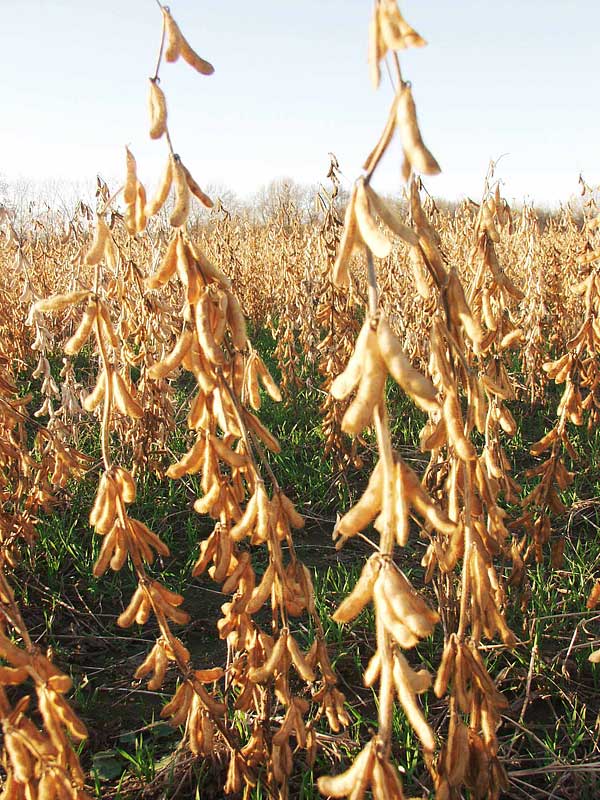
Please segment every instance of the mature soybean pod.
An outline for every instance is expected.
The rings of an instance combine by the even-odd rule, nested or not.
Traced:
[[[164,357],[161,361],[154,364],[148,369],[148,376],[153,379],[158,379],[163,378],[177,368],[192,345],[193,335],[190,330],[184,330],[178,339],[174,347],[169,354]]]
[[[346,538],[353,536],[373,521],[381,509],[382,505],[383,477],[383,469],[381,461],[378,461],[370,477],[364,493],[355,505],[346,512],[336,525],[335,533]]]
[[[181,55],[187,63],[200,73],[207,76],[214,74],[214,68],[211,63],[203,59],[191,48],[186,39],[182,35],[181,40]]]
[[[68,355],[74,355],[79,352],[87,340],[90,334],[97,315],[97,304],[91,297],[87,305],[79,325],[72,337],[65,343],[64,352]]]
[[[415,732],[421,741],[425,750],[432,754],[435,748],[435,740],[432,730],[426,721],[422,711],[416,700],[415,694],[412,689],[408,675],[410,668],[402,654],[396,652],[393,672],[393,676],[399,701],[403,707],[409,721]]]
[[[179,159],[174,159],[173,168],[173,182],[175,193],[175,205],[170,216],[170,222],[171,226],[176,228],[185,225],[189,214],[190,206],[190,192],[183,166]]]
[[[173,169],[172,157],[169,155],[166,166],[161,177],[161,180],[152,199],[146,204],[145,213],[148,218],[157,213],[163,206],[169,194],[172,185]]]
[[[378,325],[377,337],[380,353],[390,374],[405,392],[414,400],[417,405],[427,412],[431,412],[439,409],[436,390],[430,380],[413,367],[405,355],[400,341],[392,331],[386,319],[382,317]]]
[[[416,109],[410,86],[405,84],[401,91],[397,111],[397,121],[405,153],[413,168],[417,172],[429,175],[438,175],[441,171],[439,164],[424,144],[419,128],[416,113]]]
[[[124,202],[129,206],[135,203],[137,186],[137,170],[135,158],[127,146],[126,148],[126,178],[123,193]]]
[[[354,350],[344,371],[334,379],[330,389],[331,395],[337,400],[342,400],[349,396],[358,384],[360,380],[363,371],[364,363],[365,350],[371,327],[368,318],[364,324],[360,332],[355,344]]]
[[[104,369],[99,375],[96,385],[92,391],[86,397],[83,402],[84,409],[90,413],[93,412],[103,399],[105,395],[106,385],[106,372]]]
[[[84,299],[89,296],[89,291],[85,290],[71,292],[64,294],[55,295],[38,301],[34,304],[34,310],[41,312],[58,311],[80,302]]]
[[[163,286],[175,274],[177,267],[177,249],[178,237],[176,234],[170,241],[165,252],[158,268],[154,275],[147,277],[146,282],[148,288],[155,289]]]
[[[341,774],[333,776],[321,776],[317,782],[319,791],[324,795],[336,798],[344,798],[350,796],[355,788],[358,782],[365,778],[365,774],[369,779],[372,772],[375,759],[375,749],[371,740],[363,749],[356,758],[350,768]]]
[[[85,263],[91,266],[98,264],[103,257],[107,240],[110,235],[109,229],[102,215],[98,213],[97,218],[96,227],[93,241],[85,257]]]
[[[369,184],[365,184],[364,189],[370,205],[388,228],[408,244],[414,247],[418,245],[419,239],[412,229],[402,223],[399,219],[396,214],[391,211],[385,201],[378,195],[374,191]]]
[[[365,190],[365,185],[363,179],[357,182],[357,189],[355,211],[357,224],[362,238],[365,243],[377,258],[385,258],[391,253],[391,243],[384,234],[380,231],[372,214],[368,196]]]
[[[344,415],[341,426],[343,431],[351,435],[358,435],[370,424],[375,406],[383,400],[387,371],[379,351],[376,333],[369,328],[365,348],[364,366],[356,396]]]
[[[337,257],[333,267],[332,278],[334,285],[339,288],[347,288],[350,283],[349,263],[355,246],[360,239],[355,212],[355,208],[357,192],[357,185],[355,184],[352,190],[347,208],[345,214],[343,234],[340,243]]]
[[[196,304],[195,311],[196,329],[201,347],[205,355],[211,363],[219,365],[224,363],[225,359],[222,349],[216,344],[210,324],[210,320],[211,302],[209,294],[206,290]]]
[[[379,568],[372,556],[366,563],[363,568],[360,576],[351,593],[345,598],[332,616],[333,620],[338,623],[344,623],[349,622],[356,618],[358,615],[372,598],[374,584],[377,577]]]
[[[167,8],[163,6],[162,9],[164,20],[165,30],[167,41],[167,46],[164,53],[166,61],[172,63],[178,59],[181,52],[182,35],[177,24],[174,20]]]
[[[182,164],[182,168],[186,177],[188,186],[193,195],[207,208],[212,208],[214,204],[210,197],[204,193],[199,185],[192,176],[188,169]]]
[[[156,79],[150,78],[149,100],[150,126],[150,136],[153,140],[159,138],[166,132],[167,113],[166,98]]]

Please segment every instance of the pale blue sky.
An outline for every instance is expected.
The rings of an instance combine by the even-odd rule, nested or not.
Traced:
[[[225,185],[244,196],[276,177],[289,176],[305,184],[322,180],[333,150],[347,179],[356,177],[385,120],[391,96],[387,79],[377,93],[370,86],[366,62],[368,21],[371,7],[369,0],[258,0],[249,3],[238,0],[171,0],[171,11],[194,48],[215,65],[215,75],[203,78],[182,62],[162,66],[162,87],[166,92],[175,147],[200,183]],[[597,38],[600,27],[600,4],[588,0],[525,0],[445,2],[441,0],[410,1],[399,4],[406,18],[430,42],[428,47],[400,55],[405,76],[411,80],[425,140],[442,166],[443,174],[426,182],[434,196],[479,195],[488,160],[507,152],[498,169],[508,197],[552,204],[576,193],[579,170],[591,183],[600,183],[600,104],[597,99],[598,69]],[[136,155],[141,178],[152,186],[165,160],[165,143],[150,141],[147,132],[147,77],[152,73],[161,31],[161,15],[153,0],[0,0],[2,15],[0,66],[2,77],[2,123],[0,127],[0,176],[90,181],[97,173],[116,181],[124,172],[123,145],[128,144]],[[398,146],[379,169],[376,185],[389,192],[400,187]]]

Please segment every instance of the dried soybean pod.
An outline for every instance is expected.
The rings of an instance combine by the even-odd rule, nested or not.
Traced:
[[[451,304],[451,310],[456,312],[465,331],[473,344],[473,350],[477,355],[483,336],[480,325],[474,318],[468,305],[461,282],[455,269],[453,267],[449,273],[447,286],[448,298]]]
[[[276,454],[281,453],[281,446],[278,441],[254,414],[247,411],[244,414],[244,419],[251,429],[261,440],[270,451]]]
[[[175,156],[173,166],[173,182],[175,194],[175,204],[169,220],[172,227],[180,227],[185,225],[189,214],[190,206],[190,192],[183,166],[178,157]]]
[[[254,683],[265,683],[271,677],[281,661],[283,656],[287,651],[287,642],[288,634],[287,629],[283,628],[279,637],[273,648],[272,652],[262,667],[252,667],[248,672],[249,679]]]
[[[192,344],[193,336],[190,330],[184,330],[178,339],[175,346],[169,354],[159,362],[152,365],[148,371],[148,376],[153,379],[158,379],[163,378],[179,366]]]
[[[357,182],[357,188],[355,208],[355,214],[358,227],[362,239],[377,258],[385,258],[391,253],[391,243],[387,238],[379,229],[372,215],[368,197],[365,188],[364,180],[360,179]]]
[[[232,284],[229,278],[220,270],[215,266],[209,260],[199,248],[199,247],[190,241],[190,247],[192,254],[207,282],[211,280],[216,280],[224,289],[231,290]]]
[[[274,402],[281,402],[282,398],[281,391],[261,358],[257,353],[256,357],[257,367],[257,372],[260,380],[271,398]]]
[[[207,208],[213,208],[214,204],[210,197],[204,193],[187,168],[182,163],[181,166],[184,172],[188,186],[192,194],[199,199],[202,204]]]
[[[352,190],[346,210],[344,222],[344,228],[336,260],[333,267],[332,278],[334,285],[338,288],[347,288],[350,283],[349,263],[355,246],[360,240],[360,235],[358,231],[355,209],[357,192],[357,185],[355,184]]]
[[[439,615],[431,609],[406,578],[398,569],[391,565],[382,571],[380,579],[385,596],[393,608],[399,620],[417,636],[422,638],[430,635],[439,620]]]
[[[394,99],[383,131],[378,141],[373,149],[369,154],[363,165],[363,169],[370,175],[372,174],[386,150],[392,138],[396,128],[396,116],[397,106],[399,98],[399,94],[397,94]]]
[[[404,225],[388,207],[385,201],[375,193],[370,184],[365,184],[365,191],[368,198],[369,202],[377,214],[388,228],[394,233],[405,241],[409,245],[416,247],[420,241],[417,236],[408,226]]]
[[[175,235],[170,241],[164,255],[158,268],[155,274],[148,277],[146,281],[148,288],[155,289],[164,286],[177,270],[177,247],[179,235]]]
[[[96,526],[100,518],[106,515],[107,511],[113,520],[116,515],[116,488],[110,472],[104,472],[100,480],[95,500],[89,515],[89,521],[92,526]]]
[[[465,435],[461,418],[457,395],[454,391],[447,389],[447,393],[443,406],[443,414],[449,439],[460,458],[464,461],[474,460],[476,456],[475,450],[471,442]]]
[[[432,730],[426,721],[422,711],[416,700],[415,694],[412,690],[409,677],[410,668],[404,656],[396,651],[393,672],[394,682],[399,700],[413,729],[419,738],[425,750],[432,753],[435,748],[435,740]]]
[[[447,746],[446,759],[446,768],[448,780],[451,786],[459,786],[464,779],[469,760],[468,732],[468,728],[463,722],[459,720],[453,725],[454,719],[452,716],[450,727]]]
[[[211,363],[219,365],[224,363],[225,359],[222,349],[215,342],[210,322],[211,310],[212,305],[208,291],[205,290],[196,304],[195,309],[195,313],[196,329],[199,342],[204,353]]]
[[[147,220],[147,216],[145,211],[146,203],[146,191],[142,184],[138,181],[136,190],[135,213],[135,221],[136,233],[139,233],[145,230]]]
[[[379,565],[375,561],[373,557],[370,557],[363,568],[360,576],[351,593],[345,598],[332,616],[332,619],[339,624],[349,622],[356,618],[363,609],[370,601],[373,595],[373,587],[379,571]]]
[[[389,48],[393,50],[406,49],[412,47],[421,47],[426,46],[427,42],[421,37],[403,17],[400,12],[395,0],[384,0],[380,7],[382,30],[385,39]]]
[[[296,529],[302,529],[305,524],[305,519],[296,509],[293,503],[283,492],[279,492],[278,496],[282,509],[286,516],[291,526]]]
[[[232,292],[225,288],[225,292],[228,300],[227,309],[227,319],[229,326],[233,345],[236,349],[241,351],[245,350],[248,342],[245,317],[238,299]]]
[[[450,520],[446,515],[429,496],[423,488],[415,472],[404,462],[399,459],[397,467],[402,476],[402,481],[411,503],[421,515],[425,517],[437,530],[447,535],[451,535],[455,533],[456,529],[456,523]]]
[[[271,563],[265,572],[260,582],[253,591],[250,599],[245,608],[245,612],[249,614],[254,614],[261,609],[271,593],[275,577],[275,568],[274,563]]]
[[[90,413],[93,412],[102,401],[105,395],[106,385],[106,372],[104,369],[98,377],[96,385],[92,391],[87,396],[83,402],[84,409]]]
[[[97,305],[95,300],[91,298],[90,299],[77,329],[71,338],[65,343],[64,352],[68,355],[74,355],[79,352],[87,340],[90,334],[97,315]]]
[[[220,527],[218,537],[217,553],[215,554],[213,571],[210,573],[213,580],[218,583],[223,583],[227,575],[232,558],[233,552],[233,541],[225,527]]]
[[[369,25],[368,54],[369,72],[372,85],[375,90],[379,87],[380,79],[380,68],[379,63],[385,54],[385,49],[381,47],[381,41],[379,19],[379,9],[376,4],[373,9],[371,19]]]
[[[246,580],[252,569],[250,562],[250,555],[247,550],[239,554],[237,564],[231,573],[227,577],[226,581],[222,584],[221,591],[225,594],[235,592],[238,588],[245,572]]]
[[[313,682],[315,679],[315,674],[314,672],[300,648],[294,637],[290,634],[287,639],[287,646],[293,663],[298,673],[302,679],[308,682]]]
[[[35,311],[43,312],[60,311],[72,305],[76,305],[84,299],[88,297],[90,293],[85,289],[80,291],[75,291],[64,294],[54,295],[45,299],[37,301],[34,305]]]
[[[187,303],[191,306],[197,302],[201,292],[202,288],[199,274],[194,261],[183,237],[179,236],[177,244],[177,250],[176,269],[180,280],[186,291],[186,297]]]
[[[117,621],[118,626],[123,628],[130,627],[133,623],[145,597],[144,590],[139,584],[127,607],[118,618]]]
[[[158,84],[158,79],[150,78],[149,102],[150,124],[150,137],[153,139],[158,139],[166,132],[167,112],[166,99],[164,93]]]
[[[165,169],[162,175],[161,180],[153,198],[146,204],[145,212],[147,217],[151,217],[159,211],[165,203],[171,188],[173,171],[173,166],[172,157],[169,155]]]
[[[17,735],[16,735],[9,730],[5,732],[4,742],[10,764],[16,780],[20,784],[29,785],[34,771],[33,760],[28,750]],[[20,796],[15,793],[14,798]],[[21,796],[25,797],[25,793]]]
[[[185,38],[182,35],[181,48],[181,55],[187,63],[203,75],[209,76],[214,73],[214,68],[212,64],[199,56],[190,46]]]
[[[246,378],[244,386],[245,393],[242,401],[248,403],[255,410],[260,410],[261,405],[261,401],[258,381],[257,358],[256,353],[253,352],[248,360],[246,368]]]
[[[387,372],[379,351],[376,333],[369,328],[365,349],[364,365],[357,392],[354,399],[344,415],[341,426],[343,431],[351,435],[358,435],[370,424],[375,406],[380,403],[383,397]]]
[[[529,451],[531,455],[538,456],[550,448],[559,437],[558,429],[554,427],[537,442],[532,445]]]
[[[239,468],[244,466],[248,463],[248,459],[246,455],[233,451],[227,446],[223,440],[211,434],[210,437],[210,442],[219,458],[226,463],[235,468]]]
[[[169,9],[163,6],[162,9],[164,17],[167,39],[167,47],[165,51],[165,57],[166,61],[172,63],[176,61],[181,55],[187,63],[203,75],[210,75],[214,73],[214,67],[207,61],[199,57],[189,44],[183,35],[179,27],[171,15]]]
[[[136,484],[130,472],[122,467],[117,467],[115,471],[115,479],[120,489],[122,498],[124,503],[129,504],[134,502],[136,497]]]
[[[124,202],[128,205],[134,204],[136,199],[137,183],[136,161],[135,158],[127,146],[126,149],[126,178],[123,193]]]
[[[514,347],[522,342],[524,335],[522,329],[516,328],[505,335],[502,339],[499,344],[499,350],[504,350],[509,348]]]
[[[333,534],[348,538],[353,536],[371,522],[381,510],[382,504],[383,478],[383,466],[379,459],[370,477],[364,493],[355,505],[349,509],[343,517],[338,522]]]
[[[216,343],[222,346],[227,325],[227,320],[226,316],[228,301],[226,294],[219,289],[215,289],[216,301],[216,308],[214,316],[214,320],[213,331]],[[201,275],[194,262],[194,271],[200,280]]]
[[[90,248],[86,254],[85,259],[85,263],[91,266],[98,264],[103,257],[107,240],[110,235],[109,229],[102,215],[98,213],[96,221],[96,227],[93,241]]]
[[[436,175],[440,173],[441,169],[435,158],[426,147],[422,139],[418,124],[415,105],[410,86],[406,83],[401,90],[397,110],[397,122],[405,153],[414,171],[429,175]]]
[[[367,687],[372,687],[378,679],[381,671],[381,655],[377,650],[371,658],[363,675],[363,684]]]
[[[323,776],[319,777],[317,783],[320,793],[335,798],[355,797],[354,790],[358,784],[364,780],[366,776],[369,781],[373,770],[375,755],[375,748],[371,740],[363,749],[355,759],[349,769],[342,773],[334,776]]]
[[[134,399],[120,373],[116,369],[112,373],[112,388],[116,406],[120,412],[128,416],[133,419],[141,419],[144,414],[143,409],[138,402]]]
[[[334,379],[330,389],[331,395],[337,400],[342,400],[349,396],[358,384],[362,375],[364,364],[365,351],[367,342],[371,328],[369,320],[367,318],[357,338],[353,352],[344,371]]]
[[[251,497],[241,518],[231,530],[230,533],[231,538],[235,541],[240,541],[249,534],[256,521],[258,510],[258,494],[256,491]]]
[[[201,436],[184,456],[177,462],[172,463],[167,470],[166,475],[171,478],[176,479],[180,478],[185,474],[195,474],[201,470],[204,462],[205,443],[206,443],[205,437]]]
[[[410,649],[419,643],[419,638],[404,622],[399,616],[391,598],[387,594],[381,576],[381,571],[375,582],[373,589],[373,597],[377,618],[381,620],[386,629],[389,633],[403,649]]]
[[[431,381],[414,368],[404,354],[400,341],[392,331],[386,319],[382,317],[379,322],[377,332],[378,346],[386,366],[393,378],[400,386],[415,402],[421,408],[427,412],[438,411],[437,393]]]
[[[170,63],[177,61],[181,52],[182,36],[178,26],[171,15],[168,9],[163,6],[162,9],[164,20],[165,29],[167,41],[167,46],[165,50],[165,60]]]

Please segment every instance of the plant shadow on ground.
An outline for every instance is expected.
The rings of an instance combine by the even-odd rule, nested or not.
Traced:
[[[82,762],[92,775],[96,793],[116,797],[219,797],[219,761],[210,766],[176,750],[182,734],[160,721],[160,709],[177,684],[172,672],[161,693],[152,692],[131,677],[154,642],[157,629],[151,625],[121,630],[115,623],[135,587],[128,570],[94,579],[91,571],[100,543],[87,523],[98,474],[93,470],[87,479],[69,487],[65,504],[40,521],[38,543],[17,569],[15,578],[33,639],[53,648],[57,663],[74,676],[73,702],[91,734],[82,751]],[[529,597],[511,596],[507,618],[521,641],[512,653],[490,642],[485,654],[492,674],[510,703],[498,736],[511,781],[510,798],[593,798],[600,788],[598,668],[587,660],[592,648],[600,646],[600,615],[584,610],[585,599],[600,568],[599,436],[578,429],[572,438],[583,458],[566,501],[571,511],[553,525],[566,539],[563,568],[555,570],[539,564],[530,571]],[[345,768],[376,726],[377,706],[373,690],[363,687],[362,674],[374,650],[373,614],[367,608],[351,625],[338,626],[329,617],[354,584],[372,547],[358,539],[337,550],[331,536],[337,513],[344,513],[363,491],[377,453],[372,438],[364,439],[364,469],[334,475],[331,462],[323,457],[323,439],[320,428],[318,381],[314,375],[309,387],[296,392],[288,406],[276,405],[264,396],[261,418],[283,444],[283,452],[270,460],[281,486],[307,517],[306,527],[295,536],[297,554],[313,571],[317,604],[348,706],[352,724],[345,733],[333,737],[324,725],[320,731],[322,750],[312,771],[307,767],[293,778],[289,796],[316,799],[315,776]],[[137,502],[130,510],[168,543],[172,554],[152,567],[172,589],[183,593],[193,622],[181,633],[198,667],[225,664],[226,650],[215,629],[225,597],[208,576],[190,579],[200,540],[209,534],[212,522],[192,512],[196,480],[173,481],[141,476]],[[401,711],[394,718],[394,758],[403,772],[407,796],[429,797],[431,785],[414,737]],[[427,460],[417,447],[423,418],[394,386],[389,389],[394,445],[419,473]],[[515,418],[528,421],[507,448],[517,479],[532,461],[521,454],[550,427],[555,403],[536,409],[514,403]],[[421,561],[426,542],[416,529],[397,562],[417,587],[423,584]],[[434,636],[407,654],[412,665],[436,669],[444,642],[439,627]],[[430,692],[421,698],[432,726],[443,735],[447,725],[447,705]],[[268,354],[274,342],[266,333],[259,344],[274,375],[278,372]],[[80,443],[97,458],[98,440],[92,433]],[[187,437],[177,432],[171,445],[174,452],[184,452]],[[296,632],[308,646],[312,636],[310,628],[302,627]],[[267,796],[260,783],[248,797],[258,800]],[[426,586],[425,593],[433,605],[433,590]],[[179,393],[185,397],[191,388],[186,384]]]

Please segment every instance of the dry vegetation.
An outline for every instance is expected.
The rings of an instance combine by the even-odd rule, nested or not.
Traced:
[[[148,197],[132,152],[126,150],[125,185],[113,193],[99,180],[95,211],[81,202],[71,217],[39,216],[17,222],[9,209],[1,210],[0,289],[0,692],[5,800],[140,796],[397,798],[593,797],[597,786],[597,696],[599,561],[596,538],[596,434],[600,404],[600,239],[595,192],[581,180],[584,216],[576,220],[568,208],[541,221],[533,208],[510,210],[491,164],[479,203],[439,209],[421,181],[441,170],[419,131],[412,86],[402,77],[398,51],[425,44],[390,0],[378,0],[370,26],[370,70],[375,89],[386,59],[395,83],[388,119],[344,205],[334,156],[311,221],[284,195],[260,224],[250,214],[233,214],[206,195],[175,150],[161,78],[179,58],[206,77],[214,67],[195,53],[165,6],[157,69],[149,84],[149,133],[166,151],[162,181]],[[370,182],[393,138],[402,141],[404,182],[394,200],[376,195]],[[192,224],[189,214],[197,202],[208,211]]]

